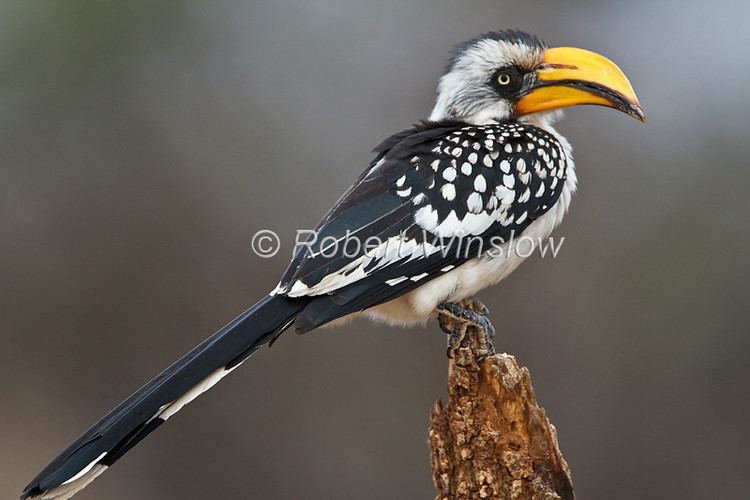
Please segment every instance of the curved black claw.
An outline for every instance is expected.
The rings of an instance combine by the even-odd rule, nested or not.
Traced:
[[[453,334],[454,332],[453,328],[449,325],[444,323],[438,315],[438,320],[439,326],[444,333],[449,336]]]
[[[480,309],[477,312],[483,316],[489,316],[490,312],[489,308],[482,302],[477,298],[476,297],[472,297],[473,304],[476,309]]]

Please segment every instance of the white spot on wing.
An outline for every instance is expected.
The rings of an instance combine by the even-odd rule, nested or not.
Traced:
[[[309,289],[301,280],[297,280],[293,285],[290,291],[289,292],[290,295],[294,296],[294,294],[298,294],[297,295],[306,291]]]
[[[448,201],[452,201],[455,197],[456,193],[455,188],[453,184],[446,184],[442,186],[441,191],[442,196]]]
[[[493,196],[490,196],[486,205],[487,210],[493,210],[497,208],[497,203],[498,201],[496,196],[492,195]]]
[[[440,223],[436,228],[435,233],[440,237],[448,237],[456,235],[459,224],[457,216],[454,210],[452,210],[444,220],[443,219]]]
[[[456,174],[456,169],[453,167],[448,167],[443,171],[442,175],[445,180],[449,182],[451,182],[456,179],[457,172]]]
[[[407,197],[410,195],[412,191],[412,187],[410,186],[406,188],[407,189],[397,191],[397,195],[401,197]]]
[[[397,278],[386,280],[386,284],[391,285],[389,286],[394,286],[408,279],[406,276],[402,276]]]
[[[506,160],[502,160],[500,163],[500,168],[503,172],[508,173],[510,172],[510,163]]]
[[[423,207],[416,211],[415,216],[415,222],[422,228],[428,231],[433,232],[437,228],[438,222],[438,212],[432,209],[431,204]]]
[[[475,213],[480,213],[483,207],[481,195],[475,192],[470,194],[467,200],[467,207],[470,212]]]
[[[479,192],[482,193],[486,191],[487,186],[485,177],[483,175],[479,174],[480,175],[477,175],[474,181],[474,189]]]
[[[510,206],[513,202],[515,198],[515,190],[509,188],[503,185],[498,185],[495,190],[495,195],[499,198],[500,204],[506,206]]]

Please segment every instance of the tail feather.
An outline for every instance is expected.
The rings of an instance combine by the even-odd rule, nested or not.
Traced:
[[[307,299],[293,299],[269,295],[247,310],[159,374],[112,410],[78,438],[56,458],[24,489],[21,498],[67,499],[77,493],[140,441],[188,403],[207,390],[237,367],[258,348],[271,340],[287,327],[306,304]]]

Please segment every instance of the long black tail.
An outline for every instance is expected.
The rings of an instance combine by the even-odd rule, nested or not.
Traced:
[[[47,499],[69,498],[92,481],[142,439],[188,403],[219,381],[261,346],[271,340],[288,326],[307,303],[306,299],[290,299],[285,297],[267,296],[181,358],[112,410],[77,439],[32,480],[21,495],[22,499],[41,497]]]

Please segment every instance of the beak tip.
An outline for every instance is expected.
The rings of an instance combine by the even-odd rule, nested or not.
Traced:
[[[634,103],[630,105],[629,114],[638,120],[643,123],[647,122],[646,116],[641,107],[639,103]]]

